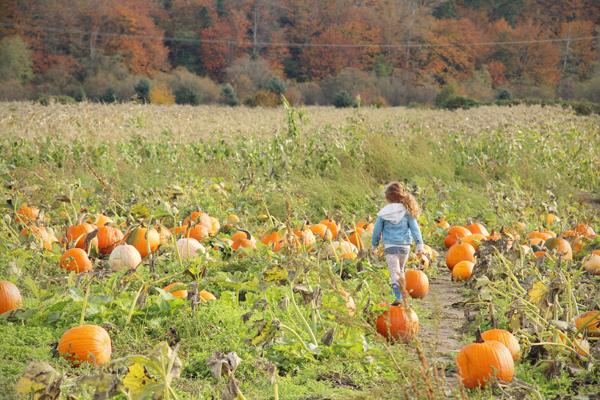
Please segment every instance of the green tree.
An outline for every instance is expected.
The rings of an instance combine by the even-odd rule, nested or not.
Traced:
[[[234,89],[230,84],[226,84],[222,86],[222,91],[221,93],[224,98],[224,103],[232,107],[240,104]]]
[[[32,79],[33,75],[33,67],[32,52],[28,47],[26,42],[19,36],[4,37],[0,42],[0,81],[19,80],[26,82]]]
[[[134,89],[140,101],[144,103],[147,103],[149,98],[152,86],[151,82],[146,78],[144,77],[139,80],[139,81],[134,87]]]

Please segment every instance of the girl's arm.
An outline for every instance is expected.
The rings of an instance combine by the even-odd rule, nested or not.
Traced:
[[[421,233],[420,228],[416,219],[412,218],[410,215],[407,215],[409,228],[414,239],[416,244],[416,250],[418,251],[422,251],[424,247],[423,246],[424,244]]]
[[[383,219],[379,217],[377,217],[376,223],[375,223],[372,235],[372,248],[375,249],[379,246],[379,244],[383,228]]]

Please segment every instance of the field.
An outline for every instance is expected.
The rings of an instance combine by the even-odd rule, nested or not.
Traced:
[[[560,398],[562,394],[596,396],[599,381],[598,280],[592,253],[600,244],[600,147],[599,116],[581,117],[561,108],[526,106],[449,111],[399,108],[337,109],[322,107],[264,109],[123,104],[33,105],[29,103],[0,103],[0,168],[2,215],[0,222],[0,280],[16,284],[23,302],[0,316],[0,398],[17,399],[32,388],[52,399],[162,398],[199,399],[319,399]],[[418,317],[418,333],[409,318],[403,341],[387,341],[377,330],[375,321],[392,300],[385,257],[371,253],[369,235],[355,226],[370,220],[384,204],[384,184],[396,180],[404,183],[416,197],[423,211],[419,221],[425,241],[433,249],[426,260],[411,254],[407,269],[423,271],[430,283],[426,297],[404,302]],[[477,328],[486,331],[495,325],[512,333],[521,347],[511,383],[498,381],[469,391],[454,360],[464,346],[474,342]],[[75,367],[58,343],[66,330],[87,324],[100,326],[109,334],[113,352],[104,364],[99,354]],[[448,227],[481,224],[488,231],[482,236],[456,234],[478,248],[464,283],[449,270]],[[144,256],[143,262],[120,269],[110,262],[99,232],[117,231]],[[60,261],[67,248],[86,248],[85,260],[68,266]],[[325,239],[309,230],[325,219],[340,234]],[[198,238],[207,252],[187,257],[193,242],[180,238],[183,234]],[[76,234],[68,229],[88,220],[96,226]],[[113,224],[102,231],[98,214],[108,215]],[[195,222],[200,210],[215,219]]]

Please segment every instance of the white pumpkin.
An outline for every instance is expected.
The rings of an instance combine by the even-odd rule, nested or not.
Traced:
[[[137,249],[133,245],[124,244],[116,247],[112,252],[109,259],[109,263],[111,270],[116,271],[137,267],[142,261],[141,256]]]
[[[177,241],[177,247],[182,258],[187,259],[195,257],[206,252],[205,247],[197,240],[193,238],[182,238]]]
[[[587,270],[596,274],[600,274],[600,256],[599,256],[595,254],[591,254],[588,259],[587,259],[583,265],[583,267]]]
[[[343,241],[335,241],[330,244],[327,248],[327,252],[330,256],[334,256],[334,249],[338,256],[339,257],[346,253],[357,253],[358,248],[351,243],[347,241],[341,240]]]

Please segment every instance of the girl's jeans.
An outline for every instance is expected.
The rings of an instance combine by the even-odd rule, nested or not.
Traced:
[[[399,253],[395,254],[386,254],[386,259],[391,276],[391,280],[392,284],[397,282],[403,287],[405,286],[404,277],[404,268],[407,261],[409,254],[404,254]]]

